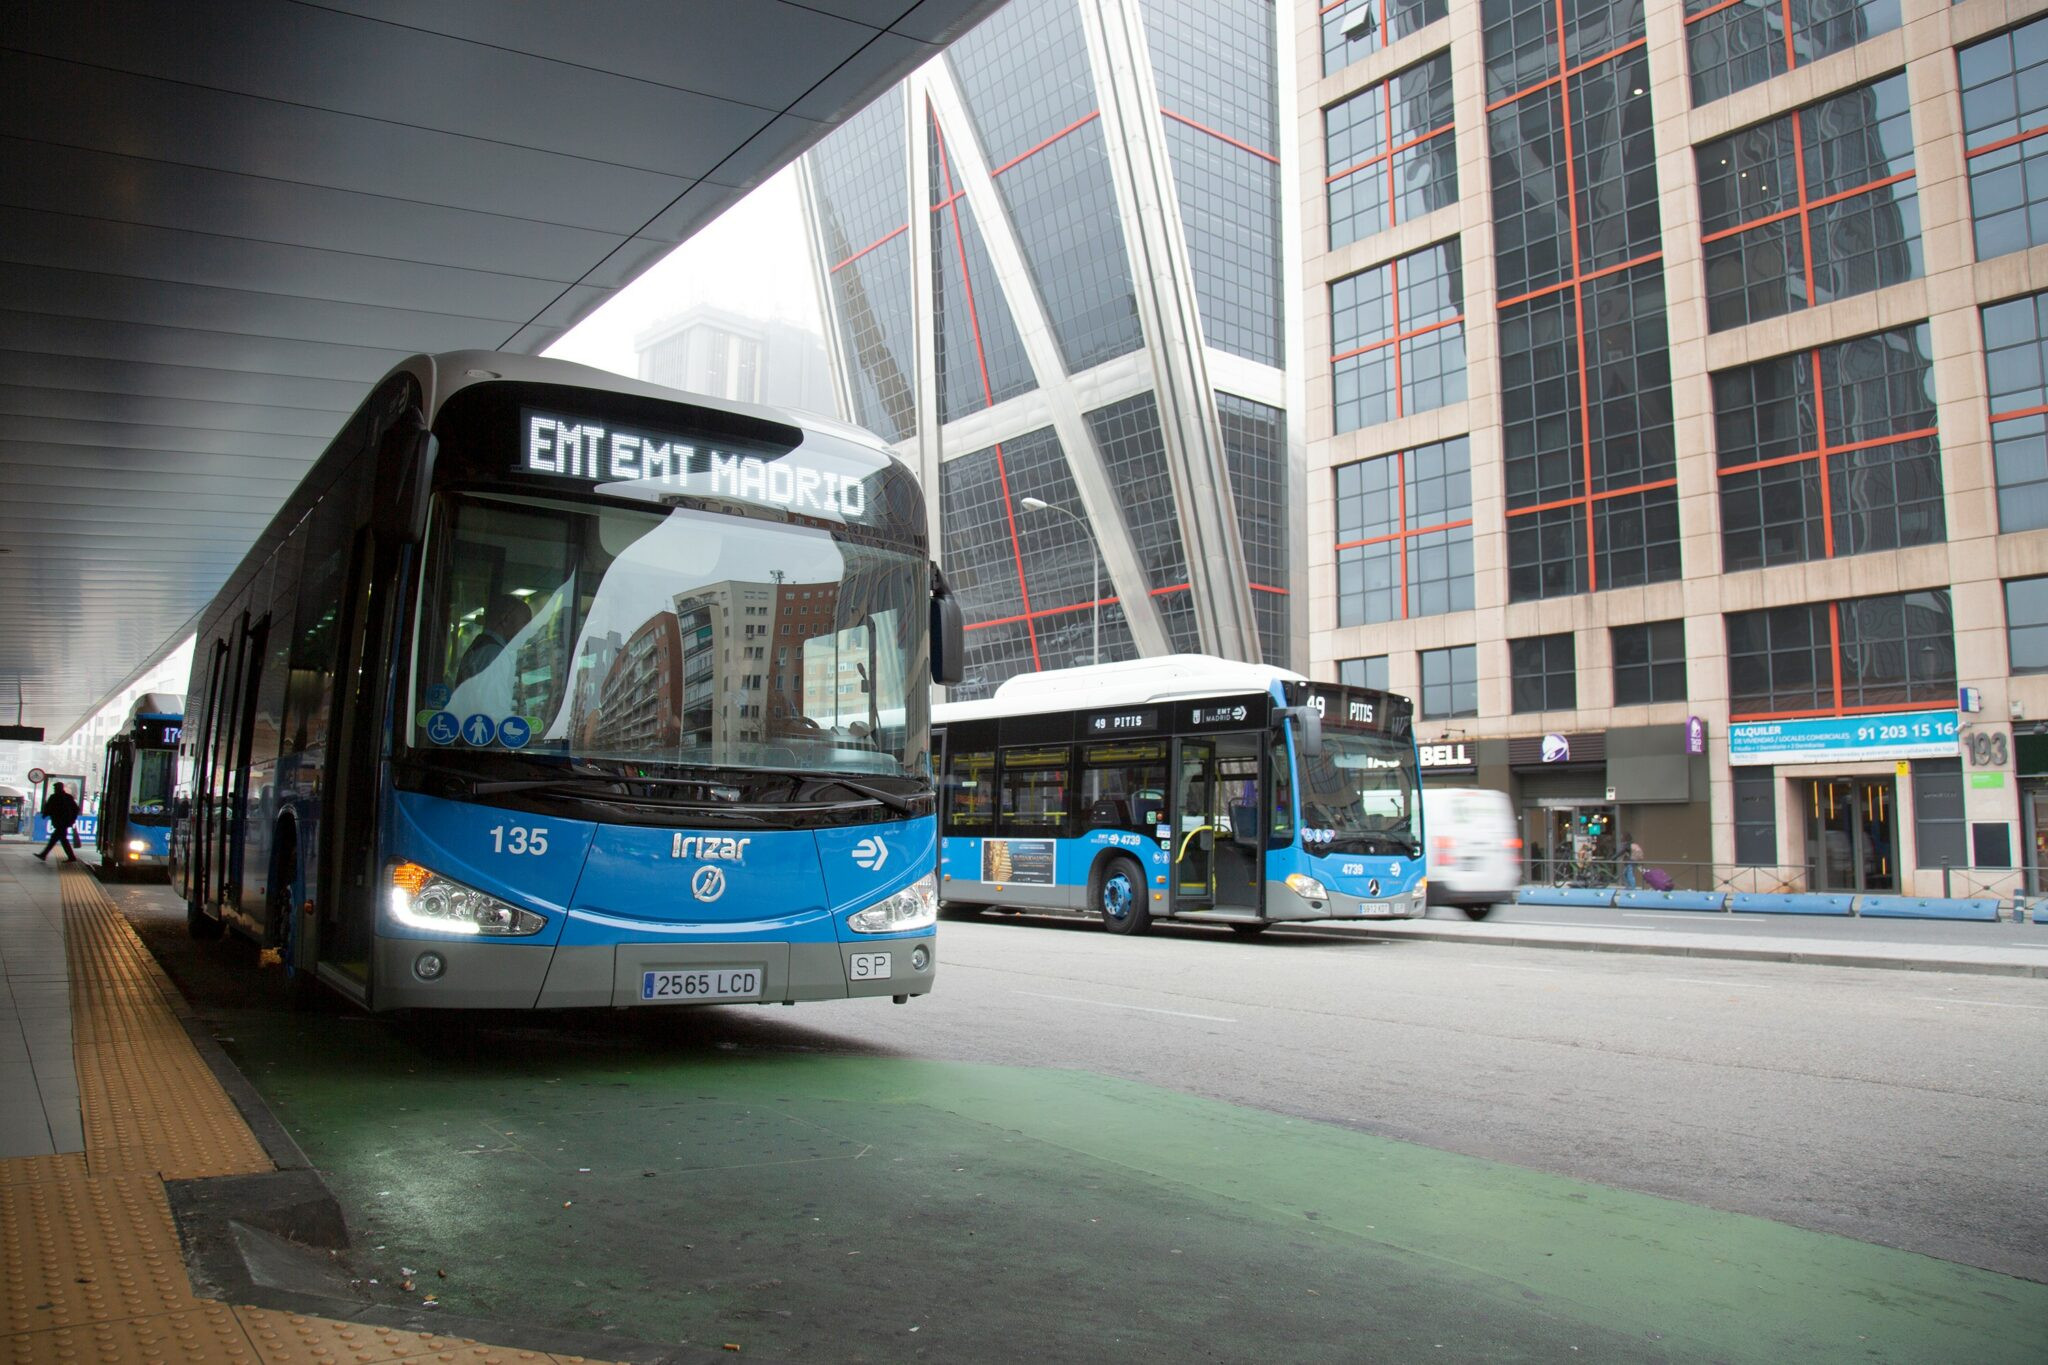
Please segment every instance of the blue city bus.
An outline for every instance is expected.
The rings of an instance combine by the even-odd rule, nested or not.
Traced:
[[[94,839],[99,856],[99,871],[102,879],[115,879],[135,873],[163,873],[167,867],[172,821],[172,804],[177,752],[182,737],[183,703],[176,695],[149,693],[135,700],[122,730],[111,736],[106,744]]]
[[[559,361],[472,351],[409,359],[374,387],[198,620],[171,871],[196,938],[234,929],[264,946],[263,956],[372,1010],[761,1003],[925,994],[935,978],[936,836],[928,683],[952,678],[960,660],[960,611],[928,556],[924,502],[912,474],[871,435],[826,421],[676,392]]]
[[[947,907],[1072,912],[1098,917],[1111,932],[1136,935],[1160,918],[1227,924],[1241,934],[1255,935],[1277,922],[1414,918],[1426,912],[1425,858],[1411,702],[1385,692],[1309,681],[1290,671],[1195,655],[1176,656],[1021,675],[1004,682],[989,700],[942,704],[933,714],[943,797],[940,897]]]

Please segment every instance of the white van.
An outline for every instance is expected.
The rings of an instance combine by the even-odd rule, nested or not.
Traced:
[[[1426,780],[1423,793],[1429,905],[1460,906],[1471,919],[1483,919],[1496,904],[1511,901],[1521,880],[1522,844],[1512,805],[1505,793],[1488,789],[1431,787]]]

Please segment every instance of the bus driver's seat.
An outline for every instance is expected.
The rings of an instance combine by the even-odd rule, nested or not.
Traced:
[[[1122,799],[1104,797],[1095,799],[1090,805],[1086,823],[1090,828],[1127,827],[1129,823],[1128,805]]]

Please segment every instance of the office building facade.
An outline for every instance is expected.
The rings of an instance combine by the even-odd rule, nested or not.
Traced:
[[[1281,12],[1265,0],[1015,0],[804,156],[799,180],[843,412],[893,442],[924,478],[942,562],[968,612],[968,675],[955,698],[980,697],[1017,672],[1185,650],[1298,665],[1306,660],[1306,622],[1293,590],[1304,564],[1299,518],[1300,441],[1289,429],[1289,271],[1291,147],[1284,145]]]
[[[1626,830],[1683,885],[1924,894],[2035,890],[2048,834],[2048,278],[2048,4],[2035,0],[1657,0],[1560,6],[1552,0],[1339,0],[1292,5],[1300,102],[1307,533],[1310,667],[1412,693],[1435,777],[1508,789],[1521,808],[1529,875],[1550,878]]]

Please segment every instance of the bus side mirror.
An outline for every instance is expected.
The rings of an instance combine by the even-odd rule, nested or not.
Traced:
[[[1305,757],[1317,757],[1323,752],[1322,715],[1313,707],[1301,706],[1284,708],[1278,713],[1281,718],[1291,718],[1295,722],[1297,750]]]
[[[930,644],[931,672],[933,680],[937,685],[950,686],[959,684],[964,676],[964,613],[935,562],[932,566],[932,584]]]

